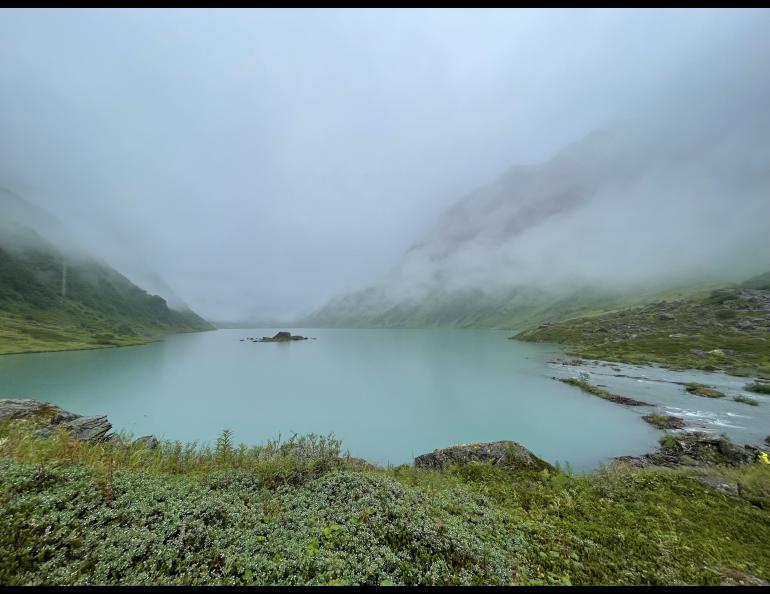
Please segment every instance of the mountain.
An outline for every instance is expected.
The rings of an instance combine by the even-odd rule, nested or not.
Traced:
[[[562,319],[582,313],[610,309],[657,298],[660,294],[690,290],[693,286],[731,282],[770,267],[770,144],[766,126],[706,126],[684,118],[680,121],[627,121],[598,132],[570,146],[545,163],[511,168],[495,181],[463,197],[438,219],[432,229],[411,247],[388,275],[373,286],[336,297],[302,321],[302,325],[411,327],[440,326],[521,328],[543,320]]]
[[[68,246],[63,245],[67,237],[66,229],[51,216],[36,209],[8,191],[1,191],[0,196],[0,332],[0,353],[139,344],[163,334],[213,329],[211,325],[189,309],[171,309],[162,297],[148,293],[108,265],[80,251],[70,239]],[[40,234],[38,229],[48,231],[56,242]]]

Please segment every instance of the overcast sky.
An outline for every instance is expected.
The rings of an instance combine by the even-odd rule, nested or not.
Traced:
[[[448,206],[473,188],[489,182],[513,164],[544,161],[566,145],[616,120],[676,99],[681,105],[717,94],[734,80],[767,91],[770,15],[767,11],[614,11],[186,10],[1,10],[0,15],[0,185],[49,210],[68,224],[85,247],[136,279],[156,273],[199,313],[214,320],[295,315],[314,307],[338,292],[361,287],[381,277]]]

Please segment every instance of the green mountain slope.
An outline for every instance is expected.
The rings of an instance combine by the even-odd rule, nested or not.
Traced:
[[[207,330],[214,327],[191,311],[177,311],[170,309],[163,298],[149,294],[107,265],[85,256],[66,254],[31,229],[17,224],[5,222],[0,225],[0,353],[60,350],[141,344],[167,333]]]

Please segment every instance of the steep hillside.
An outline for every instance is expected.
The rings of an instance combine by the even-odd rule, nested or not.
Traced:
[[[465,196],[439,218],[432,230],[407,251],[394,269],[375,286],[334,298],[302,322],[308,326],[463,326],[520,328],[545,320],[556,320],[659,299],[658,295],[699,285],[732,282],[770,267],[770,208],[766,199],[770,186],[768,142],[743,129],[740,151],[733,145],[736,131],[711,131],[698,134],[660,134],[661,122],[655,122],[657,133],[647,133],[648,122],[632,122],[599,132],[569,147],[545,164],[513,167],[493,183]],[[745,158],[746,146],[751,147],[752,159]],[[741,227],[742,233],[727,232]]]
[[[149,294],[107,265],[75,251],[66,251],[56,246],[34,230],[19,223],[3,220],[0,224],[0,353],[58,350],[140,344],[166,333],[212,329],[211,325],[191,311],[178,311],[170,309],[163,298]]]

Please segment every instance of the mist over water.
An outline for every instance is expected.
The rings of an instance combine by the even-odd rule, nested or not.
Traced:
[[[389,304],[471,289],[492,293],[520,286],[562,292],[584,285],[633,289],[659,282],[738,278],[770,268],[770,126],[770,12],[763,10],[556,10],[188,11],[4,10],[0,22],[0,186],[56,217],[65,231],[62,240],[103,259],[140,285],[214,320],[290,319],[305,316],[336,296],[375,286],[378,302]]]

